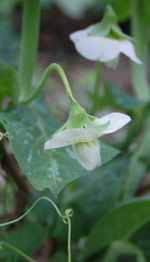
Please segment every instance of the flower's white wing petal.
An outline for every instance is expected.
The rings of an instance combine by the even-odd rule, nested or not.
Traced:
[[[112,133],[116,131],[124,126],[131,121],[131,119],[128,115],[120,113],[114,112],[116,113],[112,113],[105,116],[101,118],[96,118],[98,119],[94,120],[94,123],[101,125],[103,125],[109,121],[110,122],[109,126],[100,133],[100,136],[103,136],[101,135]]]
[[[100,149],[100,145],[98,140],[96,138],[95,140],[87,143],[81,143],[73,145],[73,149],[77,159],[81,166],[83,166],[86,170],[90,171],[101,165]]]
[[[70,39],[74,42],[76,50],[84,57],[90,60],[105,62],[112,61],[110,60],[116,59],[120,52],[120,41],[114,39],[103,37],[92,36],[88,35],[89,33],[89,28],[87,29],[78,31],[70,35]]]
[[[92,25],[86,28],[87,29],[79,30],[70,34],[69,36],[70,40],[74,42],[79,40],[89,35],[90,31],[92,30],[93,26]]]
[[[133,45],[130,41],[124,40],[122,41],[120,41],[120,52],[121,52],[130,58],[130,59],[139,64],[141,64],[141,62],[137,56],[136,55],[135,50]]]
[[[76,143],[87,142],[91,141],[98,137],[99,135],[98,133],[93,130],[89,129],[79,128],[75,128],[77,129],[68,129],[60,132],[55,135],[54,136],[53,138],[49,140],[45,143],[44,148],[45,150],[50,149],[58,148],[68,146],[66,145],[71,145]]]

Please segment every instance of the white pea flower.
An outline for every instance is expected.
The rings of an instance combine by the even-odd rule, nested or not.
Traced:
[[[45,143],[44,148],[46,150],[50,149],[54,149],[67,146],[69,145],[73,145],[73,150],[80,165],[84,167],[86,170],[90,171],[101,165],[100,146],[100,142],[99,144],[98,138],[106,134],[109,134],[114,132],[121,128],[125,125],[131,120],[129,116],[121,113],[112,113],[100,118],[96,118],[85,113],[80,111],[78,115],[78,121],[74,117],[70,117],[65,125],[53,135],[53,137]],[[73,120],[75,120],[74,122],[77,127],[75,128],[73,124],[71,129],[70,126],[70,122],[73,123]]]
[[[103,18],[102,22],[92,25],[85,29],[74,32],[74,33],[70,34],[70,38],[73,42],[78,53],[84,57],[90,60],[95,61],[105,62],[107,66],[115,68],[118,63],[120,53],[122,53],[128,57],[133,61],[141,65],[141,62],[136,55],[134,47],[130,40],[134,40],[131,37],[123,33],[119,26],[117,24],[117,18],[113,10],[110,6],[107,6],[104,18]]]

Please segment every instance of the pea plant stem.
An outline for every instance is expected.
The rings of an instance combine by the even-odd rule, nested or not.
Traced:
[[[100,86],[101,70],[102,66],[101,62],[97,62],[96,70],[96,74],[94,88],[92,96],[92,108],[91,113],[94,114],[96,110],[97,105],[97,101],[100,87]]]
[[[64,71],[61,66],[55,63],[54,63],[50,65],[49,65],[43,74],[40,81],[35,90],[31,95],[32,96],[27,97],[26,99],[22,99],[20,100],[20,104],[27,104],[34,100],[38,95],[44,87],[46,82],[48,78],[54,70],[56,70],[60,76],[64,85],[69,98],[71,103],[76,103],[76,101],[73,96],[69,83]]]
[[[71,262],[71,222],[69,216],[68,219],[68,262]]]
[[[142,62],[142,66],[132,62],[132,72],[133,86],[136,97],[141,100],[148,100],[150,97],[150,93],[148,84],[147,79],[147,68],[148,48],[148,39],[146,15],[146,9],[145,4],[143,1],[139,0],[133,0],[131,1],[132,5],[132,11],[131,28],[132,34],[135,39],[135,43],[134,43],[136,51],[136,52],[138,56]]]
[[[40,0],[24,0],[23,19],[22,33],[21,44],[20,52],[19,71],[20,75],[21,83],[20,97],[24,98],[28,96],[30,93],[32,85],[32,80],[34,69],[37,54],[38,42],[39,33],[40,17]]]

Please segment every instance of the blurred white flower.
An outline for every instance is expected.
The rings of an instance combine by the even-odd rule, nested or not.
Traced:
[[[58,132],[49,140],[45,143],[44,148],[45,150],[58,148],[63,147],[70,145],[73,145],[73,149],[77,159],[81,166],[83,166],[86,170],[90,171],[101,165],[100,146],[100,142],[99,144],[98,138],[106,134],[109,134],[114,132],[121,128],[125,125],[131,120],[129,116],[121,113],[112,113],[100,118],[96,118],[88,115],[88,120],[91,124],[83,124],[83,128],[73,128],[62,130]],[[66,129],[66,124],[65,127]]]
[[[88,28],[74,32],[74,33],[70,34],[70,38],[73,42],[78,53],[84,57],[90,60],[95,61],[100,61],[106,63],[106,65],[115,68],[118,63],[120,53],[122,53],[128,57],[133,61],[141,65],[141,62],[136,55],[134,47],[131,41],[129,41],[133,39],[131,37],[123,33],[119,26],[117,24],[117,18],[113,10],[110,6],[107,6],[104,18],[103,18],[102,22],[96,24],[88,27]]]

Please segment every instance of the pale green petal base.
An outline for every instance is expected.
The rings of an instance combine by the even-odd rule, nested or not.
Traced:
[[[98,140],[96,139],[92,141],[87,143],[80,143],[73,145],[73,149],[77,159],[81,166],[83,166],[86,170],[90,171],[101,165],[100,148],[100,144]]]

